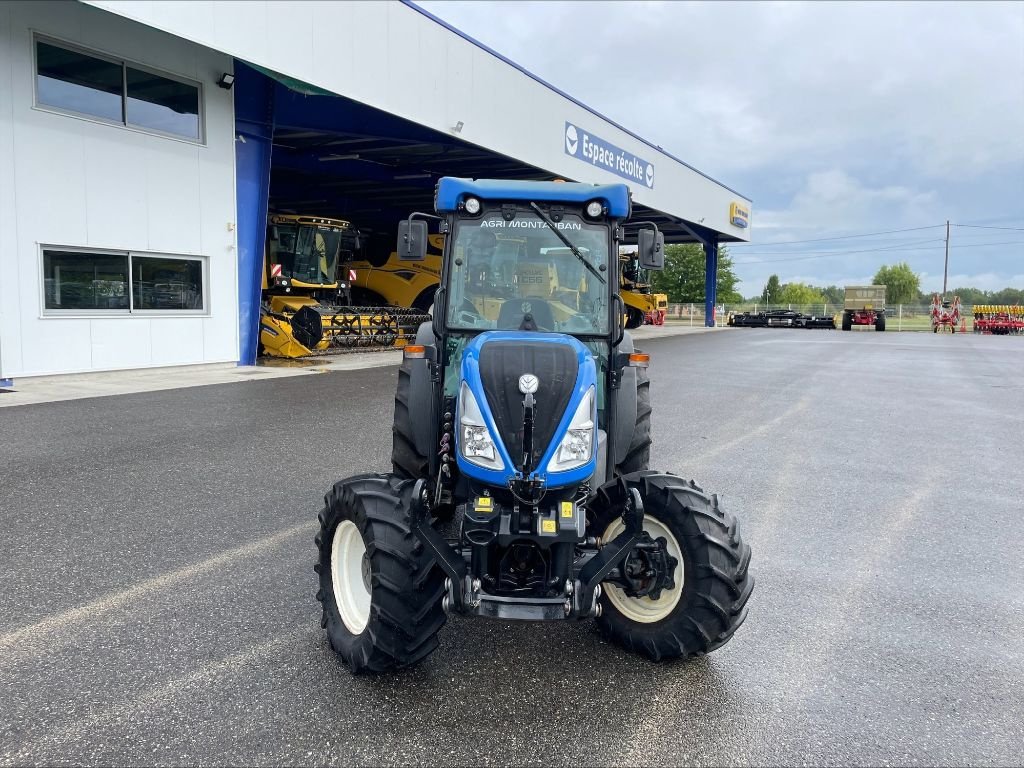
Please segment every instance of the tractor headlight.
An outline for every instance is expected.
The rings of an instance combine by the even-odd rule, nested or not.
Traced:
[[[475,215],[479,213],[481,209],[481,205],[480,200],[474,197],[467,197],[464,202],[464,206],[467,213],[471,215]]]
[[[577,468],[589,462],[593,455],[595,431],[594,416],[594,390],[592,386],[582,399],[555,454],[548,465],[548,472],[559,472]]]
[[[588,203],[585,208],[585,213],[589,218],[596,219],[602,215],[604,208],[602,202],[598,200],[595,200]]]
[[[460,389],[458,409],[459,433],[459,450],[463,458],[473,464],[490,469],[504,470],[504,464],[497,451],[496,446],[472,392],[464,381]]]

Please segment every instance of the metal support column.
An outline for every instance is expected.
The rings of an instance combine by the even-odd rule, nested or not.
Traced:
[[[714,328],[715,322],[714,311],[717,298],[716,290],[717,286],[718,244],[717,236],[713,236],[704,242],[706,260],[705,289],[705,326]]]
[[[258,348],[260,309],[269,192],[274,119],[274,84],[270,79],[241,63],[235,61],[236,169],[237,238],[238,246],[239,365],[254,365]]]

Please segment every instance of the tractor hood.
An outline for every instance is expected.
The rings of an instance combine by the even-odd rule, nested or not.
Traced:
[[[596,367],[590,351],[574,337],[558,334],[511,331],[490,331],[480,334],[466,346],[462,361],[456,437],[458,467],[464,475],[491,485],[506,487],[516,479],[533,479],[549,489],[579,483],[595,474],[597,450]]]

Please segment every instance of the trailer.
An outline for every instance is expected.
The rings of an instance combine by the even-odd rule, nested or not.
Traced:
[[[845,287],[844,307],[841,326],[843,331],[850,331],[854,325],[867,326],[873,325],[876,331],[881,332],[885,331],[885,303],[886,285],[870,285],[868,286],[849,286]]]

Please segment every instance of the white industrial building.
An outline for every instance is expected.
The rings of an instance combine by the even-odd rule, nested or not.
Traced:
[[[718,243],[749,239],[750,201],[626,130],[413,5],[405,2],[64,1],[0,3],[0,380],[34,375],[219,362],[252,362],[255,354],[264,230],[268,209],[348,218],[382,242],[393,240],[395,223],[412,209],[431,210],[433,186],[441,175],[506,178],[563,178],[588,182],[626,181],[633,189],[637,217],[657,222],[671,241],[703,241],[713,275]]]

